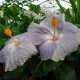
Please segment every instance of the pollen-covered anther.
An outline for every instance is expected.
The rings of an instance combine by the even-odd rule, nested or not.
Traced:
[[[53,17],[52,22],[53,27],[55,27],[55,29],[58,25],[58,20],[57,19]]]
[[[4,28],[4,31],[5,35],[9,36],[9,38],[12,34],[12,31],[9,29]]]

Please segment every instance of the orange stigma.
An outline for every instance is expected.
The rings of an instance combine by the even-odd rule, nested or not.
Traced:
[[[17,42],[12,36],[12,31],[10,29],[4,28],[4,31],[5,35],[11,37],[13,41],[16,45],[17,47],[20,43],[21,42]]]
[[[52,22],[53,28],[54,26],[54,30],[53,37],[55,41],[56,39],[56,29],[58,26],[58,20],[57,19],[53,17]]]
[[[53,27],[57,27],[58,25],[58,20],[57,19],[53,17],[52,22]]]
[[[9,36],[9,38],[12,34],[12,31],[9,29],[4,28],[4,31],[5,35]]]

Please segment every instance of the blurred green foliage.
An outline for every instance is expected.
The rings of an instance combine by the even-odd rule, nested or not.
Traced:
[[[59,0],[55,0],[59,6],[62,13],[65,13],[66,17],[66,21],[68,21],[78,26],[79,28],[80,26],[80,0],[69,0],[70,8],[67,9],[61,5]]]

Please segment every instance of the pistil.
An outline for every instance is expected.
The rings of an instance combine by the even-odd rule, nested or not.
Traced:
[[[57,40],[56,33],[56,29],[58,26],[58,20],[57,19],[53,17],[52,21],[53,29],[54,27],[53,36],[53,40],[56,41]]]
[[[6,35],[12,38],[13,42],[17,45],[16,46],[20,45],[20,42],[16,41],[12,36],[12,31],[9,29],[4,28],[4,31],[5,35]]]
[[[56,37],[56,28],[54,28],[53,39],[57,38]]]

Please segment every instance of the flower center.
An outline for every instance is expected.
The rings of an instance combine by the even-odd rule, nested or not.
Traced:
[[[57,19],[53,17],[52,20],[52,24],[54,29],[53,34],[53,41],[59,40],[58,39],[56,35],[56,29],[58,26],[58,20]]]
[[[55,38],[50,39],[53,41],[57,41],[59,39],[57,37]]]
[[[4,31],[5,35],[6,35],[12,38],[12,39],[15,44],[15,46],[19,46],[20,44],[20,42],[16,41],[12,36],[12,31],[9,29],[4,28]]]

